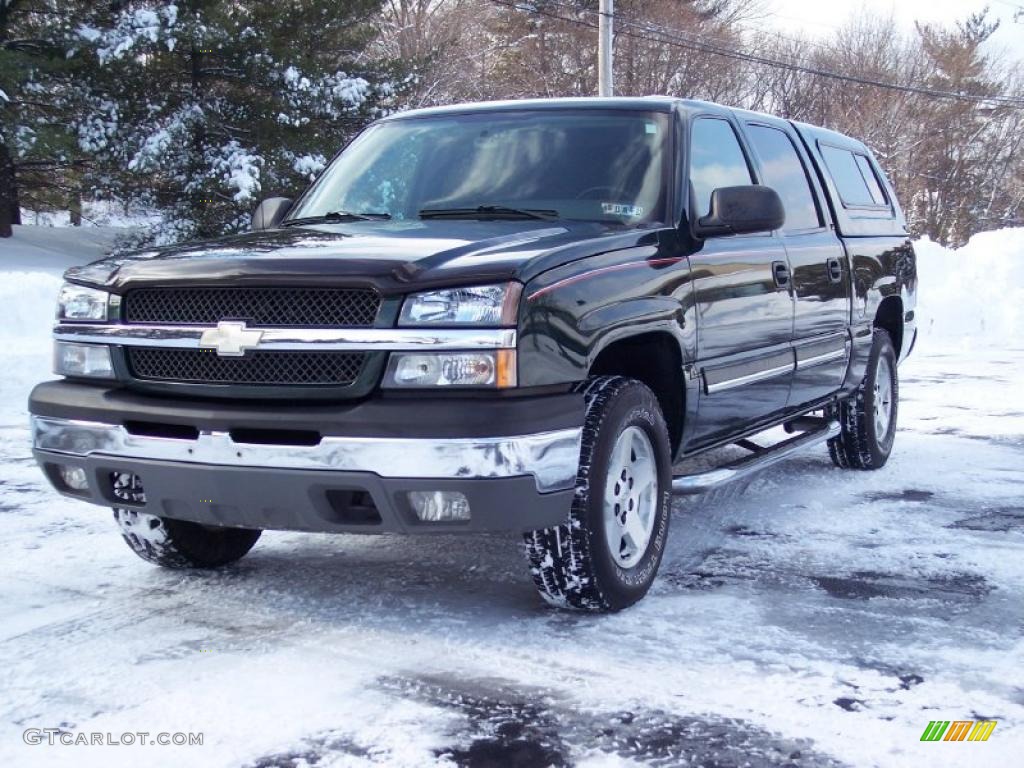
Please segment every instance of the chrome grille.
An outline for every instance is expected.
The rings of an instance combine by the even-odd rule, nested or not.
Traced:
[[[129,369],[136,379],[144,380],[189,383],[249,385],[316,385],[349,386],[357,380],[367,361],[367,352],[304,352],[250,351],[241,357],[221,357],[211,350],[130,347],[125,350]]]
[[[123,319],[129,323],[195,324],[213,325],[223,320],[247,321],[250,326],[267,327],[373,327],[380,305],[380,297],[373,289],[350,288],[141,288],[128,291],[123,298]]]

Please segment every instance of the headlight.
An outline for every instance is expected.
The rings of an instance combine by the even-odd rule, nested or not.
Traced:
[[[384,382],[384,387],[395,388],[461,387],[506,388],[516,386],[516,359],[514,350],[498,350],[492,351],[441,353],[392,353]]]
[[[114,378],[114,373],[109,346],[102,345],[70,343],[57,341],[54,348],[54,373],[65,376],[103,378]]]
[[[64,321],[106,321],[108,317],[108,304],[110,293],[69,283],[65,283],[61,288],[58,300],[57,319]]]
[[[462,325],[485,326],[515,326],[519,298],[521,293],[521,285],[516,282],[497,285],[440,290],[411,295],[404,302],[398,323],[403,326],[457,326]]]

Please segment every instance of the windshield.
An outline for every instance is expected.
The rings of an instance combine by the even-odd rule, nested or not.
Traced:
[[[498,217],[551,218],[613,222],[632,225],[664,220],[669,166],[668,115],[662,113],[593,110],[493,112],[392,120],[370,127],[339,155],[291,213],[289,220],[344,214],[385,215],[393,219]]]

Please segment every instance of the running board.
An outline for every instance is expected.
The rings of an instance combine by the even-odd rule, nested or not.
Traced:
[[[841,430],[838,422],[817,419],[818,426],[770,447],[760,448],[746,441],[744,446],[756,451],[752,455],[727,465],[701,473],[674,477],[672,484],[672,496],[678,496],[698,494],[710,491],[746,477],[806,449],[823,443],[839,434]]]

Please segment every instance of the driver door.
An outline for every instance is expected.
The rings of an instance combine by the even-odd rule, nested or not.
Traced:
[[[794,307],[789,264],[783,241],[775,231],[750,234],[712,237],[698,243],[698,250],[690,255],[697,319],[697,368],[700,378],[698,413],[686,449],[695,449],[747,431],[754,423],[767,420],[786,408],[794,368],[792,346]],[[691,193],[691,218],[695,221],[708,214],[713,189],[759,183],[730,116],[723,115],[702,115],[693,120],[690,131],[689,178]]]

